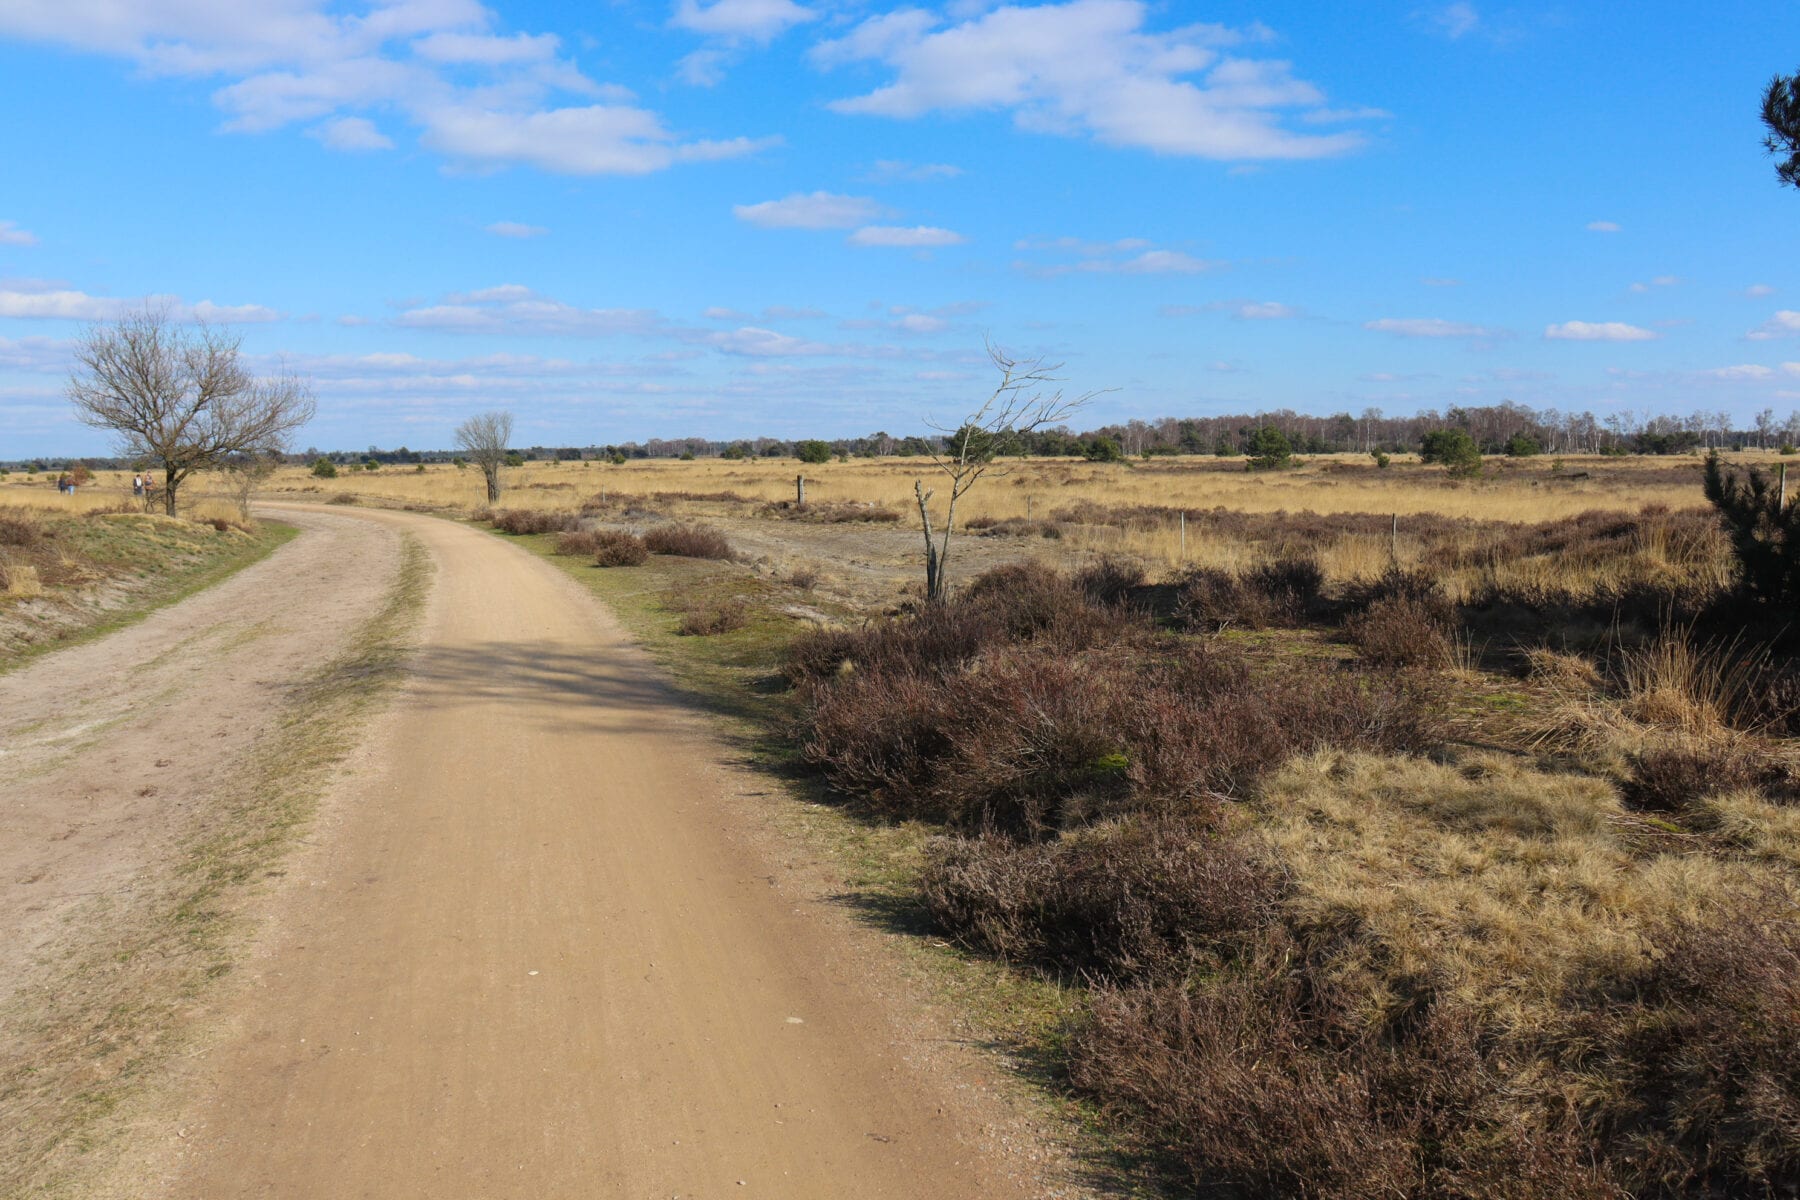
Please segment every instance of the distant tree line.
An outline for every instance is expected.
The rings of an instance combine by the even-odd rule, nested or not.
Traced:
[[[1419,452],[1428,434],[1445,430],[1463,431],[1483,455],[1572,454],[1663,454],[1800,445],[1800,412],[1778,422],[1771,408],[1762,410],[1744,427],[1725,411],[1698,411],[1686,417],[1625,410],[1608,415],[1532,408],[1510,402],[1491,406],[1466,406],[1392,417],[1375,408],[1320,416],[1286,409],[1215,416],[1128,421],[1079,432],[1064,426],[999,437],[993,451],[999,456],[1084,457],[1097,461],[1170,455],[1260,456],[1266,450],[1264,429],[1278,430],[1294,454]],[[857,438],[787,440],[767,437],[727,440],[694,437],[573,446],[514,447],[517,461],[615,461],[694,458],[779,459],[819,462],[847,458],[920,457],[945,450],[952,435],[899,437],[880,431]],[[456,461],[460,451],[370,448],[364,451],[324,451],[311,447],[287,458],[295,464],[312,464],[322,459],[338,467],[399,466]],[[67,470],[75,458],[42,458],[0,463],[0,469]],[[130,470],[135,463],[123,458],[82,458],[93,469]]]

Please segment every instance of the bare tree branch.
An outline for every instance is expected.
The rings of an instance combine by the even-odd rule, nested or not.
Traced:
[[[459,425],[455,431],[456,444],[468,452],[469,458],[481,468],[485,477],[487,503],[496,503],[501,493],[500,468],[504,464],[513,430],[513,414],[505,411],[489,411],[472,416]]]
[[[927,425],[947,435],[946,450],[931,452],[934,466],[951,481],[942,530],[934,530],[928,505],[936,490],[925,490],[922,479],[914,483],[926,545],[927,599],[935,603],[948,596],[948,564],[958,502],[991,469],[1005,437],[1022,435],[1065,420],[1100,392],[1065,398],[1062,390],[1051,386],[1062,381],[1056,374],[1062,364],[1045,364],[1042,359],[1013,359],[990,341],[985,348],[1001,379],[986,401],[953,430],[927,420]]]
[[[241,365],[239,336],[198,323],[189,328],[172,323],[167,310],[145,309],[108,326],[92,325],[75,345],[76,366],[66,390],[78,421],[116,433],[123,456],[151,460],[162,468],[165,512],[176,514],[178,488],[194,471],[215,467],[231,456],[265,456],[283,453],[291,435],[313,417],[315,406],[309,382],[285,371],[270,379],[258,380]]]

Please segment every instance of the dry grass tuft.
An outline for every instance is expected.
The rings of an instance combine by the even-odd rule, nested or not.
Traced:
[[[728,540],[717,530],[708,526],[692,524],[670,524],[652,529],[642,536],[645,544],[652,553],[709,560],[731,560],[737,557]]]

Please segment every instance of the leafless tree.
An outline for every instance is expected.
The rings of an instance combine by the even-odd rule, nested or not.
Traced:
[[[279,455],[250,453],[230,456],[220,464],[224,482],[244,521],[251,520],[250,506],[257,488],[272,475],[282,461]]]
[[[198,322],[191,326],[174,322],[166,310],[146,309],[108,325],[91,326],[75,345],[76,366],[66,390],[80,422],[118,434],[122,457],[147,460],[161,469],[165,513],[176,515],[178,488],[195,471],[213,467],[234,456],[279,455],[293,433],[310,420],[316,409],[309,381],[285,372],[263,380],[253,376],[239,360],[240,337]]]
[[[470,460],[480,467],[485,477],[487,503],[495,503],[500,497],[500,469],[505,461],[513,429],[513,414],[505,411],[489,411],[472,416],[459,425],[455,431],[456,444],[467,452]]]
[[[1046,364],[1039,358],[1015,360],[990,342],[986,350],[1001,378],[989,398],[954,429],[927,422],[945,436],[945,450],[931,454],[937,470],[949,480],[950,491],[942,528],[934,530],[930,503],[937,492],[926,488],[922,479],[915,481],[915,491],[924,539],[927,599],[939,603],[948,597],[948,566],[958,503],[986,473],[1005,474],[992,468],[1007,435],[1018,435],[1061,422],[1098,393],[1092,392],[1067,400],[1060,389],[1046,390],[1059,380],[1054,374],[1062,364]]]

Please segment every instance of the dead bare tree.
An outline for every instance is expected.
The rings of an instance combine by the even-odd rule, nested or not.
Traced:
[[[280,455],[249,453],[229,457],[221,465],[223,479],[227,490],[239,510],[241,519],[247,522],[251,519],[250,507],[256,491],[280,465],[282,460]]]
[[[500,470],[505,461],[513,429],[513,414],[505,411],[489,411],[471,416],[455,429],[456,444],[468,452],[469,459],[481,468],[485,478],[487,503],[494,504],[501,495]]]
[[[949,480],[950,490],[942,528],[934,531],[930,503],[937,491],[925,488],[923,479],[915,480],[915,492],[924,539],[927,600],[939,603],[948,597],[948,565],[958,503],[985,474],[1005,475],[993,469],[994,460],[1008,435],[1021,435],[1061,422],[1099,393],[1094,391],[1066,400],[1061,390],[1045,390],[1061,380],[1054,374],[1062,364],[1045,364],[1041,358],[1015,359],[990,342],[985,348],[1001,379],[987,400],[953,429],[926,422],[946,436],[946,450],[931,453],[936,468]]]
[[[313,417],[315,406],[309,381],[284,371],[263,380],[252,375],[239,360],[241,337],[203,324],[179,325],[166,310],[146,309],[108,325],[91,326],[75,345],[76,368],[66,389],[78,420],[91,427],[110,430],[118,435],[122,457],[147,460],[161,468],[164,512],[176,515],[178,488],[195,471],[214,467],[234,456],[270,456],[282,453],[291,435]]]

